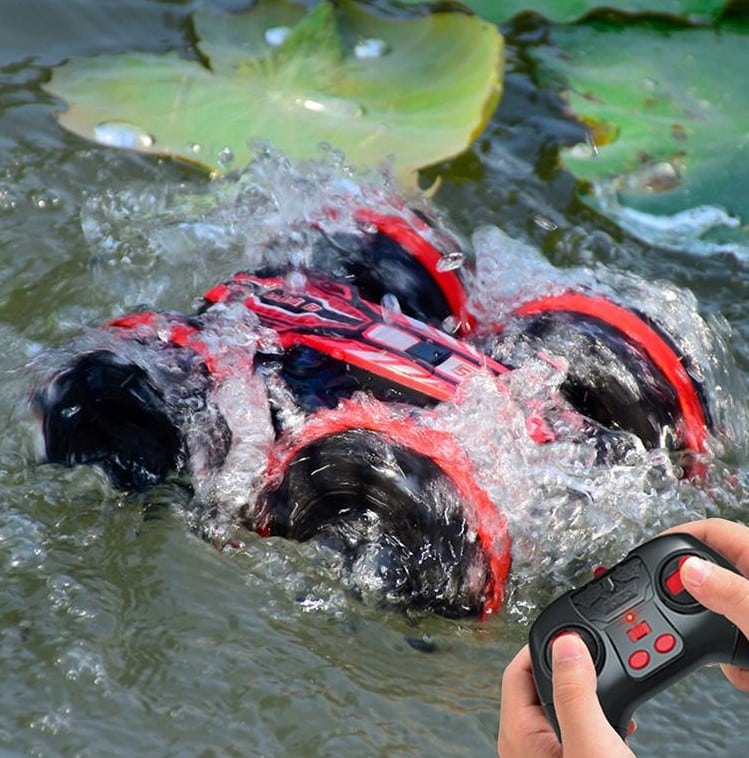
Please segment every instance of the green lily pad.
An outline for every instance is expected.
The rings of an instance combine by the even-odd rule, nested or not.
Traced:
[[[376,166],[392,158],[395,175],[412,181],[417,169],[462,152],[486,124],[500,97],[504,43],[497,29],[480,18],[442,11],[415,19],[380,16],[348,0],[322,2],[311,11],[290,0],[259,0],[252,10],[242,14],[194,14],[200,52],[208,65],[172,53],[165,55],[129,54],[72,60],[55,70],[46,89],[69,103],[59,122],[78,135],[109,145],[180,157],[219,170],[247,164],[252,156],[251,140],[264,139],[295,159],[318,156],[321,142],[341,150],[353,166]]]
[[[749,185],[749,90],[746,83],[746,54],[749,44],[749,23],[716,29],[658,28],[648,25],[619,26],[587,25],[555,29],[553,47],[538,49],[536,55],[542,62],[542,73],[557,80],[573,114],[589,127],[591,143],[562,151],[563,162],[576,176],[592,184],[598,198],[610,201],[614,192],[618,203],[653,214],[671,214],[703,205],[722,207],[745,223],[749,222],[749,194],[743,190]]]
[[[725,0],[613,0],[607,3],[600,0],[461,0],[462,4],[484,18],[497,23],[505,23],[521,12],[534,12],[555,23],[568,23],[576,21],[598,10],[611,10],[628,15],[649,15],[668,16],[692,22],[708,22],[717,18],[726,6]],[[422,4],[424,0],[399,0],[400,4],[409,5]]]

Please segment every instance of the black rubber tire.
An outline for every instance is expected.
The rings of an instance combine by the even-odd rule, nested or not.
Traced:
[[[433,461],[370,430],[352,429],[322,438],[303,448],[293,459],[280,487],[263,495],[260,515],[270,527],[270,533],[299,541],[316,540],[342,554],[353,591],[372,597],[372,583],[381,587],[378,599],[382,604],[433,611],[451,617],[478,614],[481,610],[487,577],[487,559],[467,521],[463,505],[449,476]]]

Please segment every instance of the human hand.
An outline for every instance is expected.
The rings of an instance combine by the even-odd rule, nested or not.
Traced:
[[[597,679],[594,665],[587,647],[577,634],[564,634],[557,638],[552,645],[552,672],[554,704],[562,739],[560,743],[538,699],[532,676],[530,652],[526,645],[505,669],[502,681],[498,751],[499,758],[625,758],[634,758],[634,755],[607,721],[596,694]],[[630,735],[634,730],[633,722],[630,726]]]
[[[749,527],[722,519],[706,519],[677,526],[666,531],[688,533],[699,539],[720,553],[740,571],[743,576],[708,561],[693,557],[685,561],[680,570],[680,577],[685,588],[696,600],[709,609],[724,616],[741,630],[749,638],[749,580],[745,577],[749,576]],[[720,666],[729,680],[738,690],[749,692],[749,670],[733,665],[724,664]]]
[[[597,698],[595,669],[586,645],[575,634],[566,634],[555,640],[552,650],[553,698],[562,739],[560,744],[539,702],[532,676],[529,650],[526,645],[507,667],[503,676],[498,751],[500,758],[588,758],[595,755],[616,758],[633,758],[633,754],[608,723]],[[666,531],[691,534],[722,554],[743,576],[708,561],[692,556],[680,568],[682,583],[696,600],[714,612],[722,614],[733,623],[749,638],[749,573],[749,527],[722,519],[709,519],[680,525]],[[722,669],[731,683],[740,690],[749,692],[749,669],[723,664]]]

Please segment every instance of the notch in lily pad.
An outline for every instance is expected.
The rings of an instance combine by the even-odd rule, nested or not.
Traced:
[[[105,145],[180,158],[219,171],[248,164],[254,141],[265,140],[295,159],[315,158],[322,143],[340,149],[353,166],[370,167],[391,161],[394,174],[407,183],[414,183],[416,170],[462,152],[485,126],[500,97],[504,42],[497,28],[477,17],[453,12],[437,12],[416,17],[383,16],[350,0],[323,1],[310,11],[292,0],[259,0],[251,10],[240,14],[195,13],[193,19],[201,60],[188,60],[173,52],[162,55],[135,53],[71,60],[54,70],[46,89],[66,102],[67,108],[59,116],[60,123],[72,132]]]

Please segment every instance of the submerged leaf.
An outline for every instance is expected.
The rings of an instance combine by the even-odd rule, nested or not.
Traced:
[[[734,216],[749,222],[749,194],[742,189],[749,185],[749,96],[745,76],[746,51],[749,44],[749,26],[708,29],[665,29],[639,25],[630,27],[587,25],[555,29],[554,42],[558,47],[541,49],[537,54],[543,64],[543,71],[560,82],[572,113],[590,128],[591,143],[563,151],[563,163],[580,178],[594,183],[601,203],[615,216],[616,202],[650,213],[670,214],[704,205],[721,206]]]
[[[310,12],[291,0],[260,0],[251,11],[236,15],[194,15],[200,50],[210,67],[172,53],[160,56],[137,53],[71,61],[55,70],[47,89],[68,102],[68,109],[60,115],[60,122],[74,133],[110,145],[181,157],[217,169],[226,169],[226,155],[234,156],[233,165],[245,165],[251,158],[250,141],[263,138],[295,159],[315,156],[323,142],[342,150],[351,164],[370,167],[392,158],[394,173],[408,181],[417,169],[462,152],[484,126],[499,99],[503,48],[501,35],[493,25],[460,13],[441,12],[418,18],[381,17],[349,1],[323,2]]]

